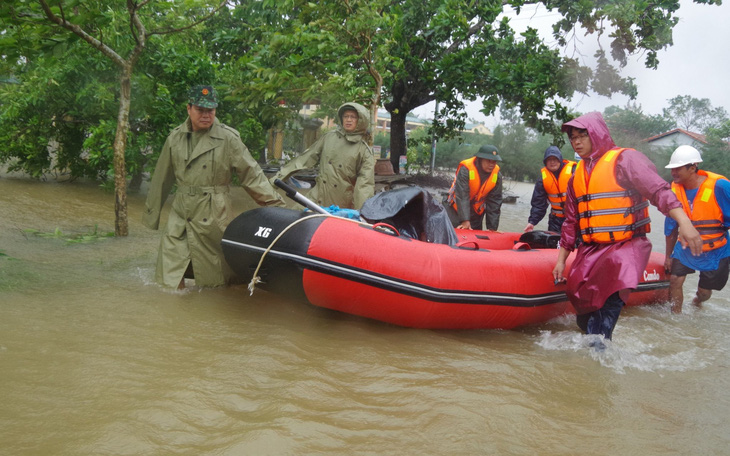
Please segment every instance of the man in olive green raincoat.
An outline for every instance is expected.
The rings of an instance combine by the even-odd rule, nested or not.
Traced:
[[[143,223],[151,229],[158,229],[161,210],[174,183],[177,189],[159,249],[155,280],[165,286],[183,288],[186,272],[192,269],[196,286],[216,287],[228,283],[232,273],[225,261],[221,246],[223,232],[232,218],[229,188],[234,172],[250,196],[260,205],[285,205],[283,200],[270,184],[242,141],[237,131],[219,122],[215,117],[218,100],[215,89],[210,86],[196,86],[191,89],[187,109],[189,117],[169,134],[161,153],[149,186]]]
[[[338,110],[339,128],[325,134],[302,154],[284,165],[274,178],[284,180],[299,170],[319,166],[314,188],[306,195],[319,205],[326,207],[334,205],[344,208],[359,210],[365,201],[374,195],[374,175],[375,159],[373,153],[366,140],[366,136],[370,121],[370,114],[365,107],[357,103],[345,103]]]

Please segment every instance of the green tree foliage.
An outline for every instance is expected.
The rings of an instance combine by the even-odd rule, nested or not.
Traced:
[[[0,96],[6,108],[0,115],[0,160],[9,164],[9,168],[40,177],[48,173],[66,174],[72,179],[89,177],[110,186],[114,183],[113,146],[118,124],[114,121],[118,110],[118,82],[116,70],[108,60],[82,42],[69,43],[64,52],[57,56],[39,55],[16,65],[14,73],[18,75],[18,84],[0,84]],[[215,80],[214,67],[201,48],[178,41],[171,43],[172,37],[164,42],[150,43],[146,57],[139,62],[139,74],[134,81],[135,103],[130,107],[129,122],[130,137],[125,149],[127,174],[140,177],[145,165],[152,167],[170,129],[179,124],[185,116],[184,107],[189,86],[196,83]]]
[[[234,46],[224,46],[237,66],[245,87],[239,95],[242,102],[262,109],[266,103],[298,109],[302,100],[319,100],[325,106],[347,101],[378,100],[381,85],[384,105],[391,115],[391,155],[394,166],[406,148],[405,117],[411,110],[438,99],[440,109],[433,127],[439,137],[448,137],[461,129],[466,117],[464,101],[484,100],[483,113],[491,115],[501,103],[516,108],[526,125],[543,133],[558,135],[557,126],[570,115],[560,101],[591,90],[603,95],[620,92],[633,97],[637,92],[632,80],[621,77],[618,69],[625,64],[629,55],[645,52],[647,66],[654,68],[658,65],[657,51],[671,44],[671,31],[677,21],[678,0],[649,3],[639,0],[620,2],[603,2],[564,0],[541,2],[549,11],[557,11],[564,17],[554,27],[554,36],[562,46],[568,45],[578,23],[589,33],[601,35],[609,41],[610,53],[598,49],[596,69],[587,68],[548,45],[533,28],[518,35],[503,14],[508,9],[519,10],[526,2],[520,0],[497,2],[422,0],[379,0],[310,2],[302,0],[264,1],[250,4],[245,22],[256,26],[250,38],[220,37],[225,44],[244,39],[243,52],[237,53]],[[278,7],[283,18],[265,21],[258,18],[258,12],[270,19],[271,9]],[[719,0],[695,0],[699,3],[720,4]]]
[[[558,134],[556,126],[569,115],[558,100],[571,98],[575,92],[585,93],[589,88],[604,96],[618,91],[634,97],[636,89],[631,80],[621,78],[616,68],[610,64],[602,49],[597,53],[598,65],[595,70],[580,66],[576,60],[563,57],[549,46],[531,28],[518,37],[505,19],[497,20],[504,6],[519,10],[525,1],[472,3],[428,1],[399,1],[400,14],[394,30],[397,46],[391,49],[391,55],[402,63],[394,73],[385,107],[392,113],[392,149],[396,160],[402,120],[407,112],[429,101],[438,100],[443,106],[435,128],[445,127],[446,133],[463,122],[464,114],[463,100],[484,99],[484,113],[490,116],[501,102],[510,107],[517,107],[526,125],[545,133]],[[564,18],[554,28],[554,36],[564,46],[577,23],[590,33],[604,34],[611,26],[610,39],[611,55],[619,67],[625,65],[627,56],[639,52],[647,52],[646,66],[655,68],[658,63],[655,52],[671,43],[671,30],[678,20],[673,16],[679,7],[679,0],[651,4],[641,1],[611,2],[565,1],[543,2],[547,9],[558,11]],[[720,3],[712,0],[699,0],[700,3]]]
[[[538,38],[536,31],[531,29],[519,37],[511,28],[507,19],[497,20],[503,9],[500,3],[482,3],[466,5],[459,2],[419,1],[400,1],[400,16],[394,31],[396,46],[391,52],[399,61],[388,88],[385,107],[391,113],[392,131],[391,147],[393,160],[397,160],[400,144],[404,142],[403,131],[406,113],[430,101],[438,100],[440,109],[433,127],[439,137],[445,137],[462,128],[466,117],[464,101],[484,97],[485,114],[492,114],[500,102],[506,102],[513,106],[522,106],[526,114],[535,122],[548,111],[561,118],[568,116],[561,107],[548,107],[548,100],[556,96],[568,97],[572,93],[568,88],[567,80],[586,80],[575,77],[583,72],[574,65],[560,69],[561,58],[558,51],[550,49]]]
[[[19,83],[0,86],[4,109],[0,116],[0,143],[4,144],[0,152],[0,159],[10,164],[9,169],[25,171],[32,176],[39,177],[48,172],[69,172],[72,177],[106,178],[106,166],[96,168],[81,152],[87,129],[101,117],[111,114],[113,119],[113,105],[111,113],[106,111],[109,101],[114,105],[114,95],[109,92],[107,84],[114,83],[114,71],[96,56],[90,56],[90,49],[81,48],[71,45],[72,52],[63,52],[63,59],[51,56],[40,56],[18,67]]]
[[[127,208],[127,168],[125,158],[129,126],[132,84],[132,75],[150,37],[158,35],[166,35],[188,29],[205,20],[225,5],[225,1],[212,5],[204,0],[187,0],[185,4],[185,15],[181,15],[178,2],[169,1],[155,2],[141,2],[127,1],[124,7],[99,1],[66,0],[48,1],[5,0],[0,6],[0,19],[4,26],[4,40],[16,45],[11,51],[3,54],[7,62],[27,62],[45,54],[64,54],[70,45],[85,43],[105,57],[108,65],[115,67],[118,84],[117,99],[118,103],[113,150],[115,193],[115,234],[125,237],[128,233]]]
[[[315,99],[320,87],[319,80],[312,77],[311,73],[318,71],[305,69],[305,62],[310,61],[314,68],[320,68],[317,57],[313,52],[322,45],[323,34],[310,34],[295,20],[297,11],[291,11],[287,14],[277,8],[277,3],[270,1],[231,1],[235,8],[226,8],[210,21],[202,32],[202,43],[219,64],[219,79],[229,95],[226,100],[230,103],[229,113],[239,121],[245,116],[256,121],[260,126],[254,130],[265,131],[277,124],[295,119],[297,110],[311,99]],[[266,138],[255,141],[260,145],[264,144]]]
[[[663,117],[665,116],[644,114],[640,105],[630,102],[623,108],[616,106],[611,106],[605,109],[603,114],[612,136],[615,142],[622,147],[629,147],[641,150],[645,148],[644,140],[653,136],[663,133],[672,129],[674,125],[673,120]]]
[[[360,2],[344,2],[337,0],[314,2],[299,0],[265,0],[260,2],[237,1],[235,8],[224,11],[210,25],[207,31],[211,52],[216,53],[224,64],[223,75],[232,87],[232,97],[242,109],[257,117],[265,128],[295,120],[296,114],[303,104],[318,104],[322,115],[333,116],[337,107],[347,101],[355,101],[370,107],[372,122],[379,106],[386,64],[389,60],[386,43],[390,40],[388,21],[390,16],[386,9],[391,0],[372,0]]]
[[[436,140],[435,157],[435,168],[454,170],[461,161],[474,155],[482,145],[491,143],[491,136],[465,132],[461,132],[458,137]],[[431,165],[432,145],[432,136],[426,127],[412,132],[408,139],[408,159],[409,171],[424,172],[430,169]]]
[[[390,12],[391,0],[346,1],[336,0],[323,0],[316,2],[293,0],[290,6],[301,8],[301,20],[309,30],[321,32],[330,38],[325,46],[320,46],[320,56],[331,63],[326,70],[330,73],[330,77],[324,88],[321,98],[326,99],[329,92],[337,94],[344,88],[346,92],[343,98],[326,100],[328,105],[338,105],[344,101],[358,101],[370,108],[372,126],[374,131],[376,114],[380,106],[384,79],[388,74],[387,69],[391,61],[389,52],[394,41],[389,32],[395,17]],[[331,85],[341,90],[329,90],[327,85]],[[277,2],[288,8],[287,2]]]
[[[702,149],[702,154],[703,162],[700,164],[700,168],[704,169],[730,177],[730,120],[726,120],[715,127],[709,128],[706,133],[707,143]]]
[[[709,128],[717,128],[724,122],[728,120],[728,115],[725,109],[721,107],[714,108],[709,99],[699,99],[686,95],[681,96],[677,96],[669,100],[669,107],[664,109],[663,113],[665,117],[674,121],[676,127],[695,132],[703,133]]]
[[[500,165],[503,175],[515,180],[524,181],[536,181],[540,176],[540,170],[543,166],[544,151],[549,146],[553,144],[551,136],[542,135],[536,130],[528,127],[521,119],[516,109],[509,109],[503,108],[503,122],[495,128],[493,142],[500,152],[503,161]],[[573,153],[568,145],[569,153],[563,152],[564,158],[572,159]]]
[[[559,45],[568,46],[578,24],[590,34],[602,34],[609,45],[598,50],[596,68],[586,68],[548,44],[533,28],[517,35],[504,11],[521,9],[525,1],[417,0],[258,0],[201,0],[111,3],[98,0],[5,0],[0,3],[0,74],[7,83],[0,84],[0,160],[36,175],[61,168],[78,177],[108,179],[113,168],[119,213],[125,205],[127,171],[137,174],[155,157],[168,130],[179,122],[188,85],[216,80],[225,98],[217,115],[240,131],[254,152],[262,150],[267,128],[293,119],[302,104],[317,102],[329,116],[343,101],[356,101],[374,107],[381,97],[392,118],[390,146],[394,166],[406,149],[405,114],[436,99],[440,108],[434,127],[441,150],[436,160],[455,161],[477,143],[469,139],[449,143],[466,120],[465,102],[482,98],[484,114],[491,115],[500,105],[520,119],[503,126],[494,140],[505,154],[504,171],[515,178],[531,177],[526,164],[539,169],[544,145],[538,133],[555,134],[556,141],[562,141],[557,128],[570,115],[560,101],[591,90],[606,96],[618,91],[633,96],[637,87],[618,72],[630,54],[645,54],[647,67],[657,67],[657,51],[671,44],[671,33],[680,4],[679,0],[648,3],[642,0],[604,2],[564,0],[537,2],[563,16],[553,30]],[[418,149],[413,163],[428,162],[431,133],[424,133],[423,148],[409,138],[409,151]],[[610,113],[621,134],[633,117],[651,123],[662,119],[643,119],[640,112]],[[193,28],[226,3],[212,21]],[[720,4],[720,0],[693,0],[697,3]],[[48,144],[58,144],[55,155],[49,153]],[[524,144],[539,143],[533,152]]]

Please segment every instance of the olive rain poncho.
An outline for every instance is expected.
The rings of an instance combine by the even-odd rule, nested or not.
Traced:
[[[149,186],[143,223],[151,229],[158,229],[161,210],[174,184],[177,188],[159,249],[155,280],[164,286],[177,287],[191,262],[196,285],[211,287],[225,285],[233,273],[225,262],[220,244],[224,230],[236,214],[232,214],[229,191],[234,172],[250,196],[260,205],[285,205],[281,197],[271,186],[257,163],[241,140],[238,132],[216,120],[207,132],[200,134],[197,144],[192,148],[193,134],[189,117],[185,123],[175,128],[168,137],[162,150]]]
[[[358,114],[358,122],[355,131],[348,133],[340,126],[335,130],[326,133],[304,152],[284,165],[273,179],[285,180],[298,170],[317,167],[318,172],[314,186],[307,197],[323,207],[334,205],[344,208],[359,210],[367,199],[374,195],[374,174],[375,160],[372,150],[364,139],[370,122],[370,114],[365,107],[357,103],[345,103],[338,110],[338,117],[341,126],[344,109],[355,109]]]

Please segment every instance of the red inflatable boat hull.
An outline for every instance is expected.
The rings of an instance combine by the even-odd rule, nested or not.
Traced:
[[[564,285],[554,285],[552,273],[557,257],[557,249],[533,249],[515,242],[521,234],[468,231],[458,231],[460,247],[432,244],[383,232],[368,225],[334,217],[314,217],[301,221],[277,208],[261,208],[248,212],[263,211],[267,215],[244,213],[245,220],[234,221],[224,236],[223,245],[226,258],[236,272],[247,280],[265,249],[271,247],[262,265],[271,260],[268,276],[262,287],[273,292],[290,293],[300,285],[304,299],[313,305],[405,327],[453,329],[508,329],[542,323],[574,310],[566,298]],[[629,305],[642,305],[667,300],[668,283],[663,274],[663,255],[653,253],[643,281],[638,290],[632,294]],[[272,247],[271,240],[293,222],[297,222]],[[270,233],[264,242],[254,237],[255,232]],[[283,220],[275,220],[280,212]]]

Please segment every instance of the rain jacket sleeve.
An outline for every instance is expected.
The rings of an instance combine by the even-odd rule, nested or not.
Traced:
[[[323,135],[304,152],[300,155],[294,158],[284,165],[281,168],[275,176],[271,178],[271,183],[276,179],[285,180],[298,171],[303,169],[314,168],[316,167],[320,160],[326,135]]]
[[[361,156],[361,163],[358,172],[356,184],[354,189],[353,202],[355,208],[361,208],[365,201],[374,196],[374,174],[375,160],[374,156],[368,147],[364,147]]]
[[[259,205],[266,206],[285,206],[284,200],[266,178],[258,163],[254,160],[247,148],[236,134],[235,139],[231,139],[229,145],[226,149],[231,154],[230,158],[232,167],[244,189]]]
[[[621,155],[617,161],[616,168],[616,178],[618,183],[626,188],[634,188],[653,205],[666,216],[670,210],[682,206],[671,189],[671,185],[660,177],[657,173],[655,165],[642,153],[632,149],[627,149]]]
[[[469,169],[463,166],[459,169],[454,186],[454,192],[458,213],[458,222],[469,221],[471,217],[471,207],[469,183]]]
[[[151,179],[145,205],[145,210],[142,221],[144,225],[151,229],[156,230],[159,228],[160,217],[162,208],[175,182],[175,177],[172,163],[170,138],[168,137],[157,162],[156,167]]]
[[[549,206],[549,203],[542,179],[535,184],[531,200],[531,207],[528,222],[534,226],[536,226],[544,217]]]
[[[577,204],[573,186],[573,177],[571,177],[568,183],[566,194],[566,199],[564,207],[565,213],[565,221],[562,227],[561,231],[560,246],[572,252],[574,249],[576,241],[577,227]]]
[[[503,199],[503,178],[501,172],[498,175],[498,179],[494,188],[488,193],[486,200],[486,216],[485,223],[487,230],[498,231],[501,213],[501,207]]]

